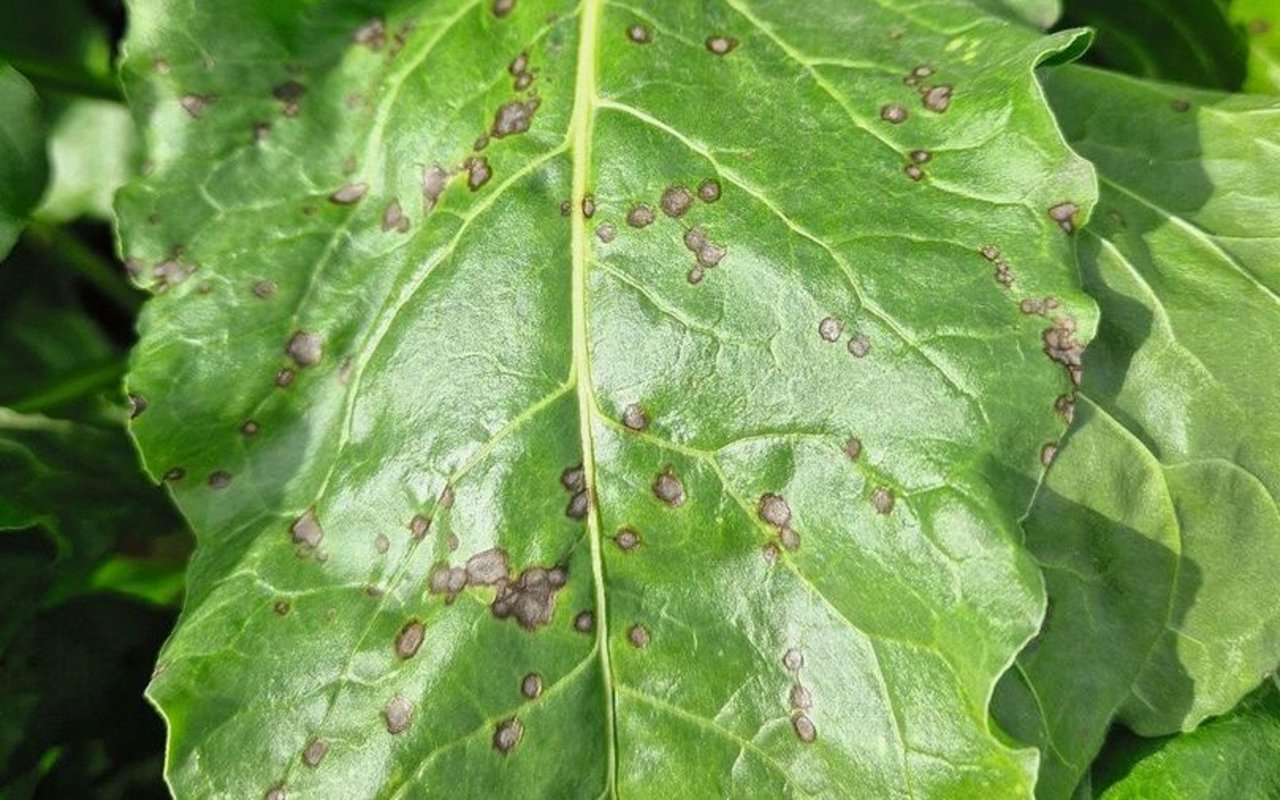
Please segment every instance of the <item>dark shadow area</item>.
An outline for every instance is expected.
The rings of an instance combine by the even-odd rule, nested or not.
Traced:
[[[176,618],[175,610],[155,607],[120,596],[95,592],[35,615],[0,654],[0,705],[5,713],[7,732],[0,734],[0,742],[19,739],[0,764],[0,786],[7,798],[99,798],[103,800],[169,797],[161,777],[165,730],[161,721],[142,696],[155,655]]]
[[[1095,44],[1082,60],[1086,63],[1142,77],[1178,82],[1201,88],[1238,91],[1244,80],[1248,49],[1244,31],[1230,22],[1221,3],[1210,0],[1191,2],[1165,2],[1161,0],[1142,0],[1138,2],[1117,2],[1113,0],[1065,0],[1063,17],[1056,30],[1087,26],[1097,30]]]

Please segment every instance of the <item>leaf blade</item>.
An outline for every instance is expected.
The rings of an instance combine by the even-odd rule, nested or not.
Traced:
[[[205,542],[193,563],[187,613],[150,691],[172,726],[169,774],[180,796],[295,790],[394,797],[461,780],[562,797],[614,792],[609,749],[617,739],[617,793],[754,792],[757,780],[791,793],[1030,792],[1032,757],[997,740],[985,714],[993,681],[1039,622],[1039,578],[1018,547],[1015,514],[1039,475],[1040,448],[1062,429],[1052,406],[1071,378],[1041,351],[1046,322],[1025,317],[979,249],[999,240],[1024,291],[1052,295],[1090,336],[1093,309],[1078,291],[1063,230],[1087,216],[1094,189],[1089,168],[1064,149],[1030,69],[1077,39],[1073,33],[1047,39],[960,7],[935,19],[834,2],[796,20],[785,4],[737,2],[710,7],[562,5],[555,21],[524,1],[505,17],[483,3],[415,4],[417,27],[396,16],[373,25],[354,5],[294,21],[246,4],[234,35],[200,14],[184,20],[214,67],[167,38],[169,14],[138,9],[126,64],[135,111],[146,120],[156,172],[121,195],[124,246],[164,295],[149,304],[129,384],[150,406],[132,425],[153,476],[185,469],[170,485]],[[569,571],[546,626],[536,608],[504,611],[498,591],[471,583],[450,605],[429,590],[439,564],[484,574],[503,549],[509,588],[536,567]],[[935,54],[956,52],[936,67],[958,94],[922,92],[902,79]],[[780,552],[797,532],[760,518],[767,494],[785,497],[802,541],[796,556]],[[868,64],[848,59],[845,33],[863,24],[884,34],[866,39]],[[903,160],[926,148],[937,152],[928,184],[911,180]],[[395,640],[416,619],[428,633],[419,650],[397,661]],[[777,99],[766,129],[744,124],[742,109],[761,96]],[[532,122],[518,81],[523,52],[540,88]],[[582,132],[587,64],[598,70],[591,138]],[[263,71],[257,48],[303,64],[296,73]],[[871,577],[854,587],[829,567],[841,558]],[[690,743],[714,738],[714,770],[691,757]],[[583,45],[580,25],[600,11],[598,48]],[[1000,51],[1008,66],[990,71],[970,63],[981,52]],[[517,693],[531,669],[545,688],[533,703]],[[905,126],[880,117],[894,101],[911,106]],[[828,314],[848,326],[836,345],[821,332]],[[691,87],[700,103],[678,103],[670,86]],[[789,705],[801,680],[815,707]],[[786,663],[792,648],[806,653],[798,673]],[[799,148],[790,125],[812,129]]]

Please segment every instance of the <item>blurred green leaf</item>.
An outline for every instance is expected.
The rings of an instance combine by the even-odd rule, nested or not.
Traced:
[[[112,33],[88,0],[4,0],[4,18],[0,30],[0,61],[8,61],[24,73],[42,92],[49,91],[74,95],[119,98],[120,94],[112,63],[113,50]]]
[[[1046,75],[1047,92],[1069,139],[1098,169],[1102,198],[1080,244],[1085,286],[1100,303],[1103,323],[1085,358],[1085,381],[1075,406],[1075,423],[1025,522],[1028,545],[1045,571],[1051,605],[1041,634],[1024,652],[997,692],[996,717],[1019,738],[1042,747],[1040,797],[1065,799],[1083,776],[1114,718],[1145,736],[1189,730],[1206,717],[1227,711],[1280,662],[1280,595],[1273,589],[1280,570],[1280,405],[1276,401],[1276,376],[1280,374],[1280,296],[1280,100],[1198,91],[1082,68],[1068,68]]]
[[[44,190],[48,172],[44,123],[41,119],[39,101],[33,88],[16,70],[0,61],[0,261],[8,254]]]
[[[62,103],[53,118],[49,138],[51,173],[49,189],[37,212],[39,219],[62,224],[84,216],[105,222],[113,220],[112,204],[116,190],[137,174],[141,160],[140,145],[134,123],[123,103],[93,99],[78,99]]]
[[[1246,32],[1249,50],[1246,76],[1242,87],[1243,91],[1264,94],[1280,94],[1280,4],[1273,0],[1227,0],[1230,18]]]

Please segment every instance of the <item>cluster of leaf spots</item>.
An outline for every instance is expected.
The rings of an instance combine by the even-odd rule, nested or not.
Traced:
[[[813,705],[811,692],[800,681],[799,675],[805,664],[804,652],[796,648],[789,648],[781,659],[786,671],[795,675],[794,681],[789,696],[792,726],[797,739],[806,744],[814,742],[817,738],[817,729],[808,714]]]
[[[496,620],[514,619],[523,630],[536,631],[552,621],[557,593],[567,582],[566,566],[555,564],[512,570],[508,551],[495,547],[472,554],[464,563],[437,562],[428,573],[426,592],[451,604],[464,592],[492,593],[489,611]],[[728,244],[715,241],[706,222],[673,224],[659,220],[696,219],[700,203],[711,204],[721,200],[721,178],[683,178],[686,182],[654,185],[648,203],[636,203],[625,215],[625,225],[638,231],[658,223],[676,231],[692,261],[687,282],[696,285],[727,256]],[[463,180],[474,193],[493,179],[495,166],[481,153],[498,141],[530,131],[542,102],[535,94],[506,100],[492,111],[492,124],[470,144],[473,153],[458,162],[450,158],[420,166],[424,216],[435,208],[454,179]],[[818,732],[811,717],[812,695],[799,678],[805,657],[798,648],[785,652],[781,663],[794,677],[789,696],[790,721],[797,740],[814,743]],[[801,537],[792,526],[792,510],[782,495],[769,493],[760,497],[757,516],[777,533],[765,547],[766,558],[775,562],[782,549],[798,551]],[[283,346],[288,361],[276,374],[276,385],[286,389],[300,372],[324,360],[325,336],[298,328]],[[565,469],[559,479],[568,496],[563,515],[576,522],[587,518],[595,505],[582,464]],[[324,531],[313,507],[297,518],[288,530],[299,555],[313,554],[322,562]],[[685,481],[673,464],[666,464],[651,481],[652,499],[673,510],[689,502]],[[404,622],[390,644],[395,657],[403,662],[416,658],[428,635],[427,624],[415,616]],[[395,693],[380,711],[388,733],[395,735],[408,729],[416,711],[414,703]],[[492,749],[508,755],[520,744],[526,727],[511,714],[493,726]],[[353,180],[328,194],[332,205],[354,206],[379,192],[367,182]],[[376,19],[356,32],[354,42],[377,53],[390,40],[404,44],[400,33],[389,38],[384,23]],[[526,48],[506,66],[515,92],[527,92],[535,82],[535,73]],[[306,89],[301,82],[292,79],[272,92],[287,118],[299,115]],[[413,224],[398,198],[390,198],[380,216],[383,233],[408,233]],[[950,106],[950,85],[920,86],[924,110],[941,115]],[[649,414],[639,402],[624,407],[620,421],[627,430],[644,433],[650,426]],[[180,262],[181,252],[176,252],[171,265],[155,272],[166,287],[180,283],[197,268]],[[726,56],[739,46],[738,38],[717,32],[705,38],[705,49],[713,56]],[[635,528],[620,527],[611,539],[621,553],[633,554],[643,542]],[[596,215],[596,195],[589,193],[561,205],[561,213],[570,218],[576,206],[588,221]],[[649,626],[636,620],[626,628],[626,641],[637,650],[648,648],[653,638]],[[923,167],[934,158],[930,150],[912,150],[904,173],[915,182],[925,178]],[[885,516],[893,511],[895,493],[887,486],[877,486],[869,496],[875,512]],[[327,740],[316,737],[308,742],[301,757],[306,767],[318,767],[329,747]],[[863,359],[871,353],[871,340],[867,332],[852,330],[846,347],[853,358]],[[845,335],[845,326],[837,317],[826,317],[818,325],[821,340],[835,343]],[[520,692],[527,700],[537,699],[544,692],[542,675],[529,671],[520,682]],[[586,635],[596,631],[596,612],[588,608],[573,615],[571,628]],[[410,520],[409,531],[415,543],[428,537],[432,518],[421,513]],[[595,225],[595,235],[601,244],[611,244],[622,226],[616,219]],[[626,30],[628,40],[644,46],[655,41],[651,27],[635,24]],[[252,285],[252,294],[263,300],[273,299],[278,289],[272,281],[262,280]],[[516,9],[516,0],[495,0],[490,7],[495,18],[506,18]],[[888,105],[881,112],[886,122],[906,122],[909,112],[902,106]],[[849,438],[843,454],[855,462],[863,453],[860,439]],[[381,532],[372,540],[378,553],[387,554],[392,541]],[[249,419],[240,428],[243,437],[257,436],[262,427]],[[353,174],[358,166],[353,156],[342,171]],[[218,98],[199,98],[201,113]],[[450,532],[449,551],[457,550],[458,538]],[[267,793],[284,799],[283,784]]]
[[[693,191],[686,184],[672,184],[663,191],[656,204],[665,216],[673,220],[685,217],[695,205],[697,199],[708,204],[719,202],[722,192],[719,179],[709,177],[701,180]],[[693,254],[693,264],[687,274],[688,282],[693,285],[701,283],[707,271],[719,265],[728,253],[727,245],[713,241],[702,224],[686,228],[682,236],[683,245]],[[625,221],[628,226],[638,230],[648,228],[659,219],[652,205],[641,202],[633,205],[626,214]],[[601,244],[611,244],[615,239],[619,229],[611,222],[603,222],[596,227],[596,235]],[[583,199],[583,215],[589,220],[594,214],[594,200],[589,196]]]

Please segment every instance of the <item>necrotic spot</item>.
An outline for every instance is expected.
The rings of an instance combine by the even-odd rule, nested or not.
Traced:
[[[646,628],[642,625],[636,624],[629,629],[627,636],[630,643],[635,647],[641,649],[646,648],[650,642],[650,636]]]
[[[468,174],[467,182],[470,189],[476,191],[485,185],[492,178],[492,170],[486,158],[482,157],[473,157],[467,159],[464,165]]]
[[[538,673],[528,673],[523,678],[521,682],[521,692],[527,699],[536,699],[542,693],[543,685],[543,681],[541,677]]]
[[[291,607],[288,601],[281,600],[274,603],[273,609],[276,614],[280,616],[286,616],[289,612]]]
[[[135,419],[143,413],[148,408],[148,402],[140,395],[131,392],[128,396],[128,401],[130,416],[131,419]]]
[[[523,727],[518,719],[510,718],[498,724],[493,737],[493,747],[504,756],[517,746],[523,736]]]
[[[311,548],[317,547],[322,539],[324,534],[323,529],[313,509],[309,509],[295,520],[290,529],[293,541],[298,544]]]
[[[515,100],[502,105],[498,110],[491,128],[492,135],[496,138],[500,138],[525,132],[529,129],[534,115],[539,106],[537,97],[526,101]]]
[[[908,117],[908,113],[906,109],[900,105],[896,104],[887,104],[881,108],[880,113],[881,119],[892,124],[899,124],[905,121]]]
[[[174,467],[167,471],[164,476],[164,480],[168,482],[174,482],[180,480],[185,477],[186,473],[185,470],[180,467]]]
[[[904,173],[912,180],[917,182],[923,179],[924,175],[925,174],[921,168],[914,164],[909,164],[904,167]]]
[[[854,357],[863,358],[868,354],[871,348],[869,338],[864,334],[858,334],[850,339],[848,346],[849,351]]]
[[[315,365],[321,360],[323,353],[322,341],[316,334],[305,331],[296,331],[286,345],[285,352],[298,366],[303,368]]]
[[[287,800],[287,793],[283,786],[276,786],[267,791],[267,792],[264,796],[264,800]]]
[[[433,207],[447,186],[448,178],[448,173],[438,165],[423,168],[422,179],[424,205],[428,210]]]
[[[410,221],[404,214],[401,206],[398,200],[393,199],[388,205],[384,213],[382,221],[382,232],[388,232],[395,231],[400,233],[407,232],[410,226]]]
[[[617,532],[614,538],[615,543],[619,548],[625,552],[630,552],[634,550],[638,547],[640,540],[638,533],[634,530],[629,528],[624,528]]]
[[[375,538],[375,548],[379,554],[384,554],[388,552],[390,545],[390,540],[385,534],[379,533]]]
[[[713,203],[719,200],[721,196],[721,186],[718,180],[712,179],[705,179],[699,184],[698,191],[698,195],[704,202]]]
[[[715,35],[707,38],[705,43],[708,51],[716,55],[724,55],[737,48],[738,42],[735,38],[721,35]]]
[[[216,471],[211,473],[208,479],[208,485],[214,489],[226,489],[230,484],[232,478],[230,474],[224,471]]]
[[[928,88],[922,95],[922,103],[928,109],[937,113],[945,112],[948,108],[951,101],[952,93],[952,87],[945,84]]]
[[[582,490],[586,487],[584,467],[580,464],[575,466],[567,468],[561,473],[560,481],[565,490],[571,492],[578,492]]]
[[[686,231],[684,235],[683,240],[686,248],[696,253],[708,244],[708,240],[705,230],[698,225]]]
[[[467,582],[472,586],[489,585],[496,585],[506,580],[509,574],[508,561],[508,556],[505,551],[497,548],[492,548],[476,554],[469,558],[466,565]]]
[[[603,223],[596,230],[596,235],[601,243],[607,244],[613,241],[616,236],[616,229],[614,225],[610,223]]]
[[[933,155],[929,151],[923,150],[915,150],[910,153],[912,161],[919,163],[926,163],[930,161]]]
[[[706,269],[710,269],[718,265],[723,258],[727,255],[727,250],[724,246],[709,242],[697,251],[697,258],[698,266]]]
[[[240,427],[240,431],[243,436],[250,438],[258,435],[261,429],[259,423],[253,420],[246,420]]]
[[[887,487],[879,487],[873,491],[872,500],[873,506],[878,514],[888,515],[892,510],[894,506],[894,497],[891,490]]]
[[[812,699],[811,694],[807,688],[800,684],[795,684],[792,688],[790,695],[790,702],[793,709],[800,710],[808,710],[812,705]]]
[[[818,328],[820,338],[829,343],[837,341],[841,336],[843,329],[842,323],[837,319],[833,317],[827,317],[820,321]]]
[[[627,216],[627,224],[631,227],[639,229],[644,228],[653,223],[655,215],[652,209],[648,205],[640,204],[630,210]]]
[[[692,205],[694,199],[688,188],[682,185],[677,185],[666,188],[661,199],[661,206],[664,213],[669,217],[678,218],[684,215]]]
[[[414,539],[420,539],[424,538],[429,530],[431,523],[431,518],[421,514],[417,514],[412,517],[408,527]]]
[[[793,727],[796,735],[803,743],[811,743],[816,740],[817,735],[816,728],[811,720],[804,713],[796,715],[793,719]]]
[[[395,735],[400,734],[408,728],[414,711],[414,706],[411,702],[397,694],[389,700],[384,707],[382,712],[388,733]]]
[[[648,28],[642,25],[631,25],[627,30],[627,35],[630,41],[639,44],[648,44],[652,39],[652,35]]]
[[[1043,466],[1047,467],[1051,465],[1057,454],[1057,447],[1055,443],[1050,443],[1044,445],[1041,451],[1041,462]]]
[[[626,406],[623,412],[622,419],[623,425],[629,429],[635,431],[643,431],[648,427],[649,421],[646,413],[640,405],[633,403]]]
[[[321,762],[327,753],[329,746],[326,740],[319,738],[313,738],[305,747],[302,754],[302,759],[305,765],[311,768],[317,767]]]
[[[576,520],[580,520],[586,517],[590,507],[590,493],[585,490],[576,493],[572,496],[566,507],[565,513],[570,518]]]
[[[1075,216],[1079,210],[1078,206],[1073,202],[1067,201],[1055,205],[1049,208],[1047,213],[1049,217],[1058,223],[1059,227],[1067,233],[1071,233],[1075,227]]]
[[[758,508],[758,513],[761,519],[771,525],[780,528],[787,525],[791,518],[791,511],[784,498],[776,494],[769,493],[762,496]]]
[[[779,530],[779,540],[783,547],[792,552],[797,551],[801,543],[800,535],[792,528],[785,526]]]
[[[782,663],[786,669],[793,672],[799,671],[804,665],[804,657],[802,652],[796,648],[790,648],[783,654]]]
[[[595,205],[594,197],[589,194],[584,196],[581,203],[581,207],[584,218],[591,219],[594,215],[596,206]]]
[[[275,284],[269,280],[261,280],[254,284],[252,291],[255,296],[261,299],[270,299],[275,295],[277,288]]]
[[[499,18],[505,17],[513,11],[516,5],[516,0],[494,0],[492,7],[492,11],[495,16]]]
[[[589,633],[594,630],[594,613],[589,610],[585,610],[576,615],[574,621],[574,627],[578,632]]]
[[[655,480],[652,486],[652,491],[657,498],[673,508],[681,505],[686,501],[686,495],[682,483],[675,474],[672,468],[668,466]]]
[[[490,608],[495,617],[502,619],[514,616],[520,625],[527,630],[533,630],[551,620],[555,606],[555,592],[565,585],[566,577],[560,568],[547,569],[535,566],[526,569],[516,581],[505,581],[498,584],[499,590]]]
[[[364,183],[353,183],[345,186],[339,189],[329,196],[330,201],[336,204],[343,205],[356,203],[364,197],[368,190],[368,184]]]
[[[406,623],[400,630],[395,639],[395,653],[401,659],[408,659],[416,655],[422,644],[425,636],[425,626],[418,620],[414,619]]]

